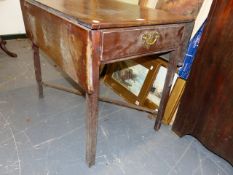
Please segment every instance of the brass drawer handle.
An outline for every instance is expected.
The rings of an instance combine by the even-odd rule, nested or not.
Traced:
[[[142,39],[144,42],[144,46],[148,49],[151,45],[155,44],[158,39],[159,39],[160,35],[158,32],[148,32],[142,35]]]

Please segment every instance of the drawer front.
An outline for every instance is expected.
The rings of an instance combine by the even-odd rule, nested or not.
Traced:
[[[163,26],[136,28],[118,29],[106,30],[102,31],[102,48],[101,61],[109,61],[122,58],[130,57],[158,52],[168,51],[179,46],[181,42],[183,36],[184,30],[184,25],[165,25]]]

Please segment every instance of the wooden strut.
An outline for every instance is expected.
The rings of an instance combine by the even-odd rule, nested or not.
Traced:
[[[99,101],[100,101],[113,104],[120,106],[129,108],[137,110],[142,111],[155,115],[157,114],[157,111],[156,110],[152,110],[147,108],[135,105],[127,103],[117,100],[105,97],[98,97]],[[84,94],[83,94],[77,90],[76,89],[72,89],[68,88],[58,85],[56,85],[41,81],[43,82],[40,83],[46,87],[48,87],[60,90],[71,93],[81,96],[85,97],[84,96]]]

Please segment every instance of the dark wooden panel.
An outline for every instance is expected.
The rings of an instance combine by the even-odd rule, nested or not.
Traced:
[[[91,32],[66,21],[37,7],[32,7],[32,5],[26,2],[24,9],[27,15],[25,16],[27,23],[28,27],[27,28],[29,36],[33,42],[35,44],[47,54],[48,54],[53,61],[60,67],[75,81],[84,89],[89,92],[93,88],[89,86],[93,83],[89,83],[86,81],[92,81],[92,78],[88,79],[87,75],[91,68],[88,63],[89,58],[88,53],[91,52],[91,47],[88,52],[88,49],[91,45],[90,36]]]
[[[233,19],[233,0],[228,0],[222,1],[218,0],[214,0],[203,36],[201,40],[197,55],[194,62],[190,76],[187,82],[187,84],[173,128],[173,129],[178,135],[182,136],[186,134],[190,134],[196,137],[207,147],[214,152],[218,154],[233,164],[233,92],[232,94],[233,86]]]
[[[167,24],[189,22],[193,20],[193,17],[184,16],[171,14],[165,11],[161,10],[157,10],[145,8],[135,5],[125,3],[114,0],[89,0],[88,2],[85,0],[55,0],[57,1],[49,0],[26,0],[30,3],[35,4],[39,7],[52,13],[60,16],[74,23],[78,23],[89,28],[93,29],[110,28],[120,27],[139,26],[144,25]]]

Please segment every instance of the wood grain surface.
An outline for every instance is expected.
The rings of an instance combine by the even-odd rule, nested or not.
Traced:
[[[179,47],[181,42],[184,36],[185,24],[176,24],[174,25],[158,25],[154,27],[141,27],[140,30],[138,28],[120,29],[105,30],[102,32],[102,39],[103,51],[101,61],[105,61],[117,59],[124,57],[128,57],[138,55],[147,54],[164,51],[169,51]],[[149,33],[154,33],[155,31],[158,35],[158,40],[152,45],[150,47],[146,47],[143,39],[143,35]]]
[[[54,1],[48,0],[27,0],[28,3],[34,4],[39,7],[52,13],[62,17],[77,24],[81,24],[81,25],[91,29],[96,29],[107,28],[120,27],[139,26],[146,25],[165,24],[178,23],[189,22],[193,20],[193,17],[184,16],[180,15],[175,15],[162,10],[145,8],[139,6],[116,1],[114,0],[102,0],[88,1],[88,3],[84,0],[58,0]]]
[[[193,64],[189,79],[187,81],[186,87],[181,102],[173,128],[173,129],[178,135],[182,136],[186,134],[191,134],[197,138],[208,148],[233,164],[233,92],[232,94],[233,86],[233,25],[233,0],[227,0],[223,1],[219,0],[214,0],[211,9],[209,16],[207,20],[207,24],[202,37],[197,54]]]
[[[95,162],[97,132],[98,110],[99,82],[99,66],[102,64],[140,57],[144,54],[151,54],[168,52],[172,52],[169,62],[168,71],[166,78],[164,91],[161,100],[155,127],[157,131],[160,127],[162,118],[169,94],[174,73],[178,64],[183,60],[184,49],[191,35],[191,29],[193,25],[193,19],[188,17],[173,15],[161,10],[154,10],[111,0],[95,0],[87,2],[83,0],[58,0],[54,1],[48,0],[20,0],[26,28],[27,34],[33,44],[35,60],[36,77],[41,97],[43,93],[41,86],[43,83],[40,75],[39,56],[39,48],[43,51],[72,79],[81,86],[86,95],[87,106],[86,125],[86,162],[91,167]]]
[[[91,31],[83,29],[69,22],[47,12],[35,6],[29,6],[26,2],[24,9],[27,14],[26,19],[28,26],[27,30],[29,36],[34,44],[38,46],[41,49],[65,72],[77,83],[86,91],[89,92],[93,89],[92,85],[93,83],[87,81],[92,81],[92,78],[88,79],[87,77],[89,72],[91,68],[88,62],[88,55],[91,50],[88,51],[88,44],[90,47],[90,40]]]

